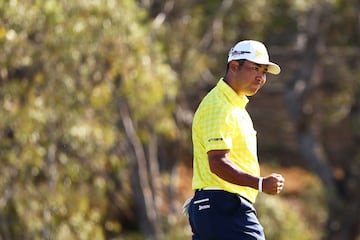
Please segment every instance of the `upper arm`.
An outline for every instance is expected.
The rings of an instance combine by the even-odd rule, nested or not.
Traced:
[[[207,152],[209,164],[211,171],[214,171],[215,168],[219,166],[219,162],[220,163],[228,158],[228,155],[230,150],[226,149],[222,149],[224,150],[212,150],[208,152]]]

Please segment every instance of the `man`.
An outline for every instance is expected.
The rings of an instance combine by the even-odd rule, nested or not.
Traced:
[[[257,155],[257,146],[256,135],[251,118],[245,108],[248,101],[247,96],[252,96],[266,83],[266,73],[280,74],[280,68],[277,64],[270,62],[266,47],[260,42],[252,40],[246,40],[237,43],[229,52],[226,74],[201,102],[194,116],[192,128],[192,135],[194,151],[193,176],[192,184],[195,194],[188,206],[189,220],[193,233],[192,240],[259,240],[265,239],[263,229],[257,218],[253,204],[259,191],[269,194],[279,194],[284,185],[284,178],[279,174],[274,173],[265,177],[260,177],[260,172]]]

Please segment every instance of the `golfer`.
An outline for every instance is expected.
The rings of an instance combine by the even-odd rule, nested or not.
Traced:
[[[256,133],[251,119],[246,109],[248,101],[247,96],[254,96],[266,82],[266,73],[279,74],[281,69],[277,64],[270,62],[267,50],[263,43],[252,40],[246,40],[237,43],[229,52],[226,72],[224,77],[220,79],[215,87],[205,96],[195,113],[192,128],[192,135],[194,156],[192,188],[196,191],[188,206],[189,220],[193,233],[192,240],[261,240],[265,239],[263,228],[259,222],[253,205],[259,192],[270,194],[279,194],[284,187],[284,179],[281,174],[274,173],[261,178],[257,154],[257,146]]]

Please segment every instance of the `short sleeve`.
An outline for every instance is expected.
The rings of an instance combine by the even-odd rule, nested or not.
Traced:
[[[203,139],[205,146],[206,152],[211,150],[232,149],[234,130],[236,127],[236,122],[232,114],[225,111],[221,111],[217,114],[210,114],[204,125],[204,139]]]

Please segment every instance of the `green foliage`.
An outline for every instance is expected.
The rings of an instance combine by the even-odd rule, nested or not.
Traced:
[[[174,7],[160,1],[103,0],[90,1],[39,0],[17,1],[0,1],[0,86],[0,131],[0,235],[8,239],[106,239],[110,237],[128,239],[125,222],[136,225],[130,180],[130,156],[127,136],[122,127],[118,103],[125,103],[135,126],[137,136],[146,150],[154,133],[163,144],[160,158],[168,161],[160,166],[164,169],[177,159],[185,158],[178,149],[167,149],[173,143],[190,148],[189,126],[192,112],[201,98],[223,73],[225,68],[226,52],[235,41],[245,38],[253,38],[292,47],[302,24],[315,1],[256,0],[232,1],[174,1]],[[340,58],[327,58],[324,65],[330,72],[330,85],[336,88],[328,96],[324,93],[318,95],[320,113],[326,124],[333,125],[348,117],[349,111],[359,95],[359,79],[352,70],[358,63],[356,59],[350,64],[344,61],[339,63],[340,67],[336,69],[332,67]],[[290,235],[294,239],[314,239],[316,235],[304,223],[304,216],[293,210],[285,200],[276,198],[260,199],[259,211],[269,239],[284,239]],[[329,21],[331,25],[328,42],[341,45],[357,43],[357,13],[354,9],[355,1],[331,1],[336,12]],[[164,225],[165,239],[180,239],[190,237],[187,221],[172,221],[166,218]],[[306,192],[299,196],[303,201],[316,202],[320,187],[315,186],[312,193]],[[359,132],[359,117],[355,116],[352,120],[355,132]],[[309,214],[306,218],[319,222],[324,220],[321,216]],[[133,239],[141,239],[143,235],[135,233]],[[315,206],[310,206],[313,213]]]
[[[147,32],[149,28],[144,22],[146,13],[132,1],[77,1],[73,2],[61,1],[2,1],[0,7],[0,11],[4,13],[1,20],[0,43],[3,50],[0,54],[2,87],[0,91],[1,101],[5,107],[1,109],[1,126],[4,126],[15,135],[1,140],[1,192],[8,192],[7,196],[2,196],[0,212],[8,212],[11,205],[17,214],[10,226],[17,221],[22,223],[21,232],[15,228],[4,229],[5,233],[19,239],[22,234],[26,234],[28,238],[61,239],[104,239],[107,231],[121,232],[121,226],[114,228],[108,227],[106,213],[110,200],[107,194],[116,195],[118,199],[124,199],[129,193],[128,181],[122,183],[122,194],[115,194],[119,189],[115,187],[127,174],[122,174],[127,167],[126,156],[116,154],[117,145],[122,141],[123,133],[117,128],[118,116],[116,98],[119,94],[128,102],[136,121],[156,128],[159,134],[174,137],[176,133],[175,126],[171,119],[172,103],[177,90],[174,72],[165,64],[158,45]],[[148,128],[143,128],[145,142]],[[116,82],[119,78],[123,79],[120,85]]]
[[[312,175],[301,189],[299,189],[299,194],[290,194],[284,197],[264,195],[265,194],[259,194],[255,205],[258,213],[259,219],[265,230],[267,239],[278,239],[276,240],[288,239],[290,235],[292,239],[301,240],[322,239],[321,231],[319,231],[326,220],[326,208],[327,204],[325,196],[325,191],[322,187],[320,181]]]
[[[298,240],[306,240],[319,239],[317,235],[309,229],[309,226],[305,223],[304,218],[297,210],[287,202],[280,198],[267,196],[265,197],[259,197],[257,205],[258,214],[260,221],[264,228],[267,239],[272,240],[284,240],[288,239],[291,235],[291,239]]]

